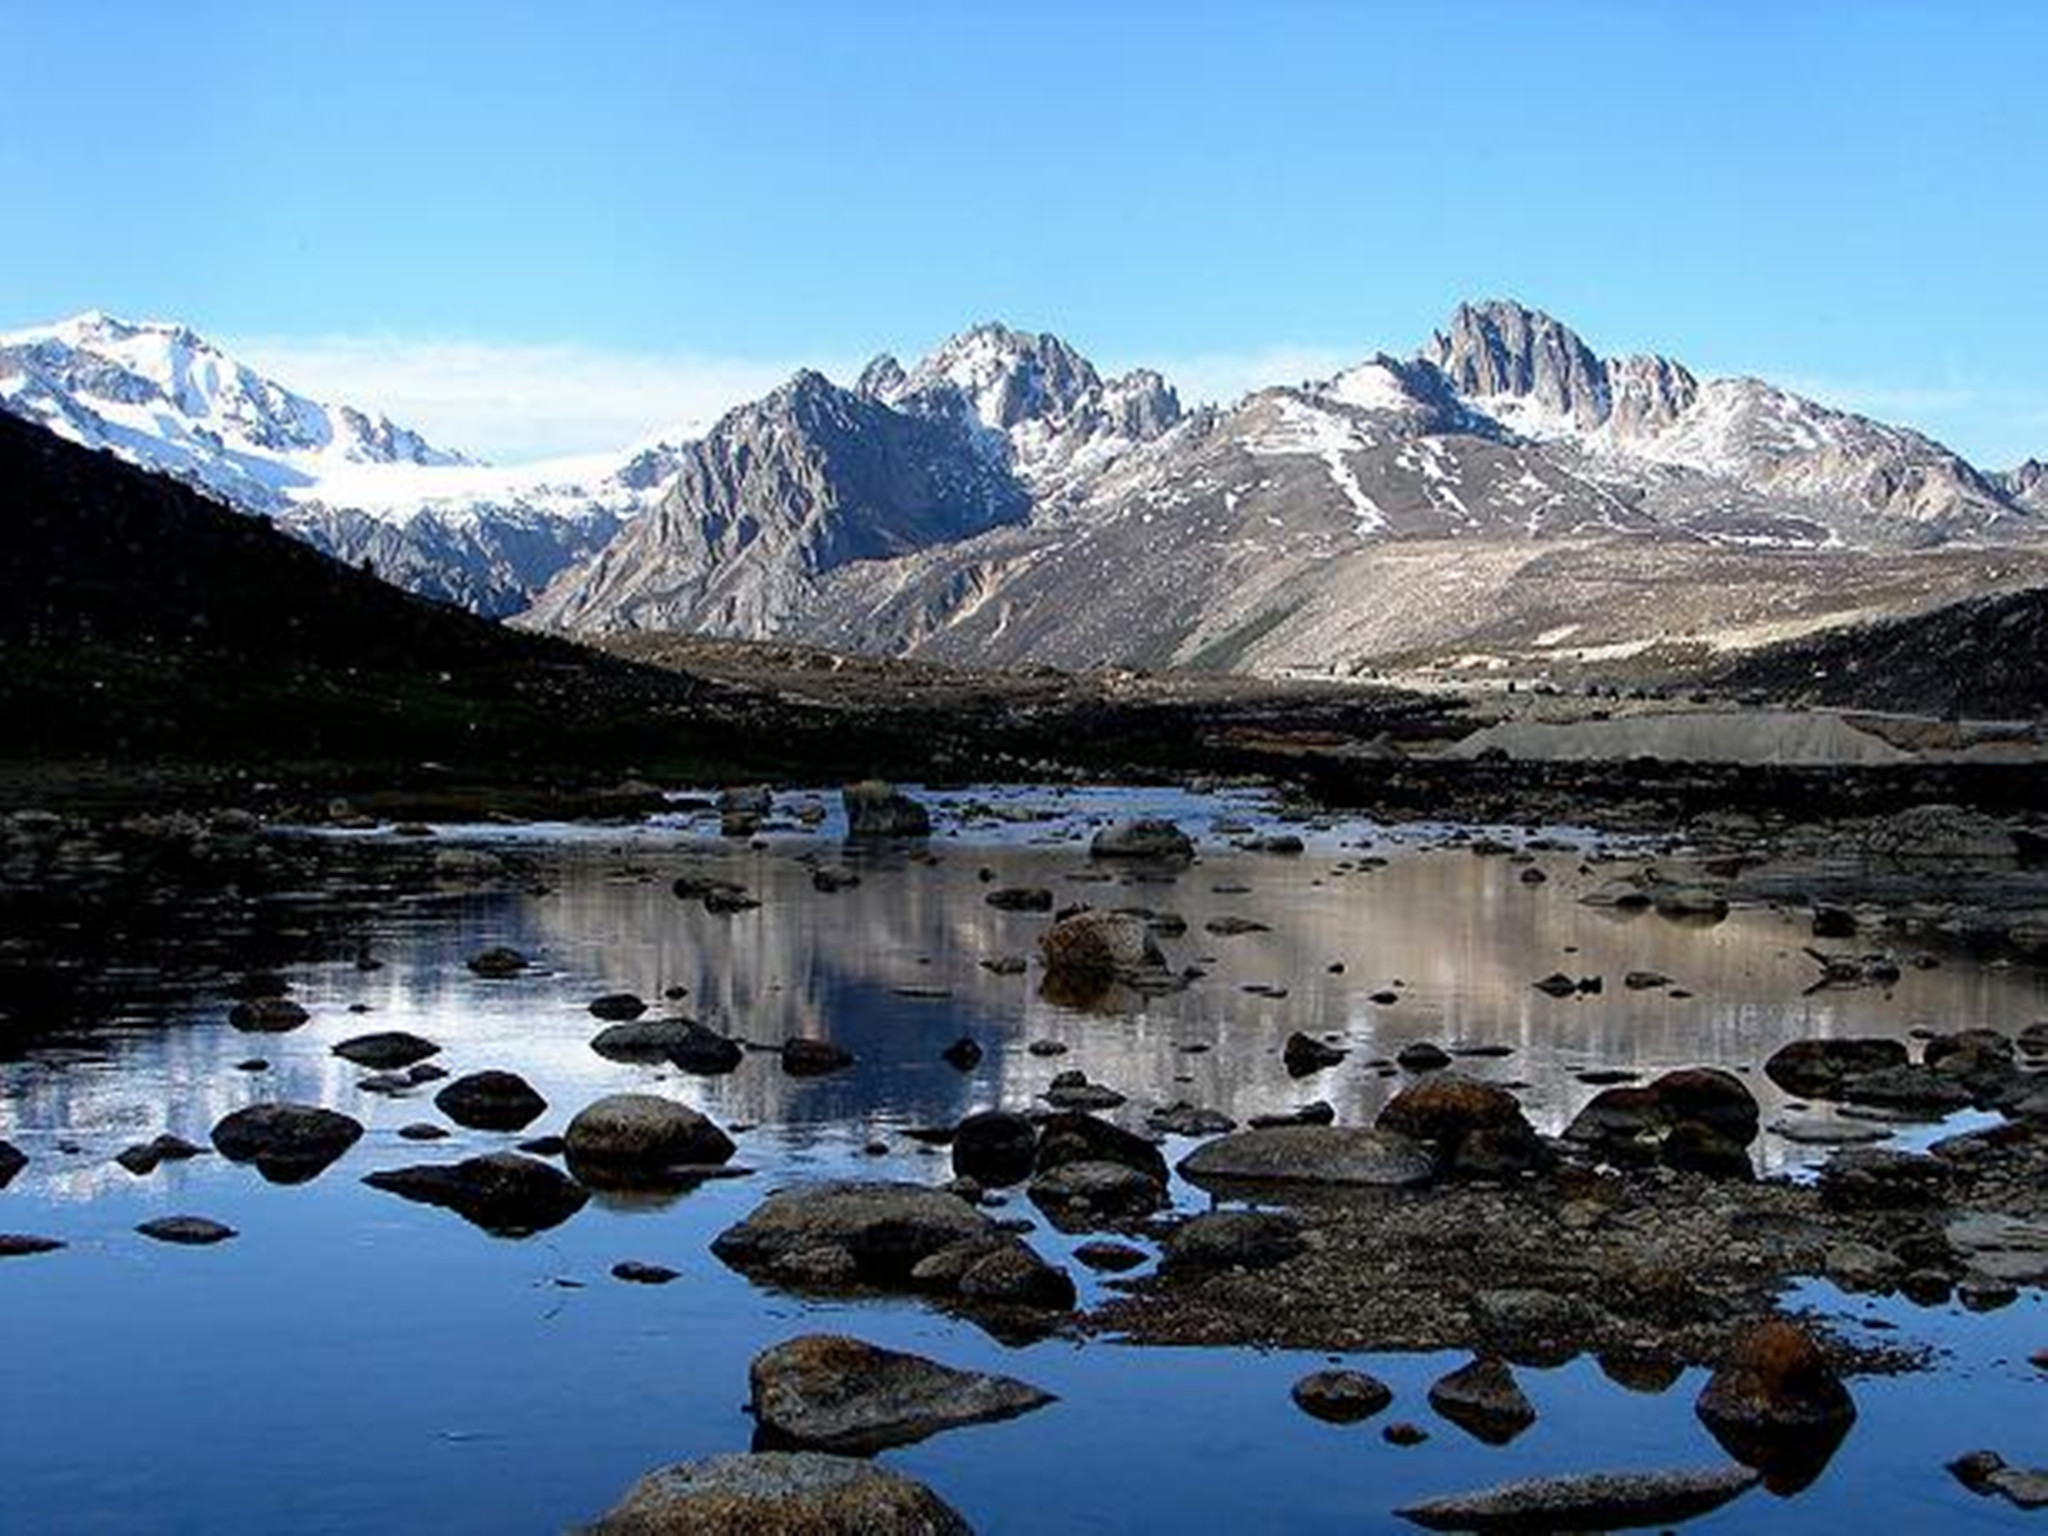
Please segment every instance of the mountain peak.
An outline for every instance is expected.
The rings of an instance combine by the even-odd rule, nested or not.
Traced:
[[[54,324],[0,336],[0,396],[12,409],[90,447],[123,446],[140,463],[199,482],[237,505],[278,512],[337,465],[387,464],[446,465],[466,463],[378,413],[314,401],[266,378],[180,322],[132,320],[90,309]]]
[[[1461,394],[1480,398],[1506,396],[1527,398],[1548,413],[1586,430],[1604,423],[1612,406],[1606,367],[1576,333],[1549,315],[1507,298],[1460,303],[1444,330],[1434,334],[1423,352]]]
[[[1064,416],[1103,383],[1093,366],[1074,348],[1053,333],[1025,333],[995,321],[982,321],[952,336],[914,367],[895,391],[899,399],[952,388],[964,396],[984,425],[1006,431],[1029,419]]]

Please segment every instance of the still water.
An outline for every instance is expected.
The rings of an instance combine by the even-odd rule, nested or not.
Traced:
[[[33,1160],[0,1199],[0,1229],[66,1239],[61,1253],[0,1261],[0,1531],[549,1531],[595,1516],[649,1467],[747,1445],[746,1362],[765,1344],[824,1329],[1023,1377],[1060,1395],[1048,1410],[887,1453],[887,1462],[929,1482],[984,1532],[1397,1529],[1393,1508],[1435,1494],[1542,1472],[1717,1462],[1721,1454],[1691,1413],[1699,1372],[1652,1396],[1624,1389],[1588,1361],[1518,1373],[1542,1417],[1508,1448],[1486,1447],[1430,1413],[1423,1394],[1454,1356],[1354,1357],[1396,1389],[1395,1407],[1365,1426],[1331,1427],[1295,1410],[1287,1387],[1325,1356],[1048,1342],[1013,1349],[916,1303],[810,1303],[755,1288],[708,1255],[708,1240],[783,1181],[849,1175],[941,1181],[949,1167],[902,1132],[991,1106],[1023,1107],[1069,1067],[1130,1095],[1129,1116],[1181,1098],[1240,1117],[1325,1098],[1343,1123],[1366,1123],[1397,1084],[1368,1065],[1414,1040],[1511,1048],[1462,1068],[1516,1086],[1539,1128],[1557,1130],[1592,1093],[1579,1071],[1715,1063],[1742,1072],[1773,1118],[1782,1102],[1756,1067],[1778,1044],[1800,1036],[2028,1022],[2048,1014],[2044,977],[1949,956],[1892,987],[1817,990],[1798,914],[1743,910],[1710,927],[1618,915],[1578,899],[1645,851],[1555,829],[1532,863],[1475,855],[1440,828],[1315,827],[1301,856],[1237,851],[1235,827],[1268,830],[1269,809],[1254,797],[1010,790],[940,797],[931,859],[847,852],[835,817],[735,845],[687,812],[636,828],[443,828],[435,846],[486,851],[500,864],[391,900],[289,978],[312,1020],[284,1036],[252,1036],[228,1027],[226,996],[147,1007],[90,1041],[0,1064],[0,1132]],[[2039,1295],[1988,1316],[1838,1296],[1818,1285],[1803,1297],[1942,1351],[1936,1371],[1853,1384],[1863,1416],[1821,1480],[1792,1500],[1757,1491],[1697,1525],[1703,1530],[1949,1529],[2021,1526],[2025,1515],[1957,1489],[1940,1463],[1983,1444],[2021,1465],[2048,1463],[2047,1383],[2026,1359],[2048,1341]],[[370,1170],[466,1156],[560,1129],[592,1098],[630,1088],[673,1094],[738,1131],[739,1162],[758,1171],[658,1204],[593,1203],[564,1227],[516,1242],[362,1186]],[[1031,953],[1045,917],[993,910],[983,897],[998,885],[1046,886],[1065,902],[1172,909],[1189,924],[1167,956],[1205,972],[1185,991],[1080,1013],[1040,998],[1037,971],[1000,977],[982,959]],[[369,1134],[311,1185],[280,1188],[210,1155],[137,1180],[110,1160],[123,1147],[167,1130],[202,1144],[221,1115],[272,1098],[324,1103],[357,1117]],[[850,1071],[798,1081],[761,1053],[722,1079],[608,1061],[591,1051],[593,996],[680,988],[674,1007],[753,1044],[814,1035],[855,1053]],[[399,1099],[364,1092],[334,1043],[376,1028],[427,1035],[450,1073],[505,1067],[532,1081],[550,1107],[518,1137],[463,1131],[430,1145],[399,1139],[400,1125],[437,1120],[431,1085]],[[1085,836],[1102,818],[1170,814],[1201,843],[1201,861],[1167,881],[1091,868]],[[214,1216],[241,1236],[214,1249],[165,1248],[134,1235],[135,1223],[172,1212]],[[1303,1082],[1288,1078],[1279,1047],[1293,1029],[1341,1038],[1351,1058]],[[724,916],[671,893],[682,873],[740,881],[762,905]],[[486,944],[512,944],[539,963],[509,982],[475,978],[461,962]],[[1554,1000],[1530,982],[1555,971],[1606,978],[1601,994]],[[610,1279],[623,1258],[670,1265],[683,1278],[658,1289]],[[1814,1154],[1766,1133],[1760,1162],[1793,1175]],[[856,868],[859,886],[823,895],[810,882],[817,861]],[[1398,1450],[1377,1433],[1395,1417],[1426,1424],[1428,1443]],[[967,1074],[938,1058],[965,1033],[986,1052]],[[1270,930],[1219,937],[1204,928],[1215,917],[1255,918]],[[1078,1242],[1042,1226],[1029,1239],[1058,1261]],[[1628,970],[1663,972],[1671,987],[1627,991]]]

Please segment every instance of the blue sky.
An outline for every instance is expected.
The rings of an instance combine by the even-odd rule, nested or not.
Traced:
[[[1929,429],[1992,465],[2048,451],[2048,91],[2048,4],[1826,3],[1162,3],[629,3],[0,0],[9,57],[9,131],[0,137],[0,329],[90,308],[182,319],[239,345],[301,387],[384,403],[458,443],[507,457],[597,447],[749,391],[805,360],[842,370],[882,347],[911,355],[978,317],[1059,331],[1103,363],[1161,365],[1211,396],[1421,339],[1461,297],[1510,294],[1557,313],[1604,351],[1658,348],[1709,372],[1753,372]]]

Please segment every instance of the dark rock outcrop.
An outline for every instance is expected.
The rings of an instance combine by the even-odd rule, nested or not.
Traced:
[[[866,1455],[893,1446],[911,1444],[951,1428],[1015,1417],[1054,1401],[1051,1395],[1014,1378],[955,1369],[918,1355],[885,1349],[842,1335],[808,1334],[773,1346],[756,1355],[749,1369],[751,1405],[760,1441],[771,1447]]]
[[[311,1180],[346,1153],[363,1134],[363,1126],[353,1118],[326,1108],[289,1103],[271,1103],[250,1106],[225,1117],[212,1129],[211,1138],[216,1149],[232,1163],[253,1163],[262,1176],[273,1183],[294,1184]]]
[[[615,1507],[583,1530],[582,1536],[700,1536],[720,1532],[760,1536],[973,1536],[968,1523],[926,1486],[866,1460],[807,1452],[764,1452],[716,1457],[660,1469],[641,1478]]]
[[[418,1165],[370,1173],[364,1180],[367,1185],[413,1201],[448,1209],[484,1230],[498,1236],[523,1237],[559,1226],[581,1209],[588,1197],[584,1187],[543,1161],[503,1151],[448,1165]]]

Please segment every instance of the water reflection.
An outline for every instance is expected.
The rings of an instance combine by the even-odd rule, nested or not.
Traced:
[[[310,1022],[282,1036],[244,1036],[225,1024],[226,998],[135,990],[131,1025],[0,1067],[0,1132],[34,1159],[1,1199],[7,1227],[65,1237],[69,1250],[0,1264],[0,1350],[11,1363],[0,1529],[548,1530],[591,1516],[650,1465],[745,1445],[745,1362],[764,1343],[822,1326],[1034,1381],[1063,1400],[1031,1419],[941,1437],[890,1458],[936,1486],[988,1531],[1174,1528],[1394,1529],[1393,1507],[1504,1477],[1710,1460],[1718,1451],[1691,1412],[1701,1377],[1656,1357],[1613,1356],[1518,1372],[1539,1417],[1510,1447],[1486,1450],[1433,1417],[1425,1394],[1454,1357],[1356,1360],[1395,1387],[1392,1410],[1438,1431],[1412,1451],[1298,1413],[1286,1388],[1321,1358],[1038,1343],[1015,1351],[914,1305],[806,1303],[756,1290],[708,1257],[709,1238],[792,1175],[940,1178],[945,1164],[900,1131],[1031,1100],[1067,1067],[1131,1095],[1126,1115],[1182,1099],[1244,1117],[1322,1096],[1351,1124],[1368,1120],[1395,1084],[1370,1065],[1416,1039],[1511,1048],[1464,1069],[1516,1083],[1539,1126],[1555,1131],[1592,1093],[1580,1070],[1718,1063],[1744,1072],[1771,1117],[1783,1100],[1755,1067],[1791,1037],[2027,1021],[2044,1013],[2041,977],[1955,959],[1881,989],[1814,992],[1802,925],[1773,911],[1742,911],[1706,929],[1585,907],[1576,898],[1625,866],[1545,852],[1535,886],[1510,862],[1345,825],[1313,830],[1305,856],[1238,854],[1207,831],[1219,820],[1263,824],[1255,800],[1146,797],[1204,834],[1204,858],[1167,882],[1090,868],[1085,833],[1128,804],[1111,795],[998,794],[963,827],[964,796],[948,803],[930,861],[842,849],[835,823],[741,847],[701,837],[702,821],[603,836],[524,830],[467,838],[504,877],[461,891],[399,890],[338,916],[310,889],[270,924],[330,933],[329,961],[289,969]],[[1719,1519],[1749,1529],[1836,1528],[1877,1506],[1922,1529],[1998,1523],[2002,1512],[1953,1488],[1939,1461],[2027,1422],[2039,1384],[2013,1366],[2044,1317],[2037,1296],[1991,1319],[1815,1293],[1812,1300],[1883,1326],[1933,1330],[1957,1363],[1938,1376],[1857,1385],[1864,1416],[1815,1484],[1793,1501],[1751,1493]],[[365,1173],[502,1152],[527,1135],[558,1133],[593,1098],[652,1085],[744,1131],[736,1160],[760,1172],[649,1201],[595,1199],[537,1237],[491,1242],[454,1217],[362,1186]],[[1080,1012],[1042,997],[1038,971],[996,976],[981,960],[1029,953],[1046,917],[997,911],[983,897],[1002,885],[1045,885],[1058,899],[1173,910],[1187,921],[1168,956],[1207,972],[1183,991]],[[164,1131],[201,1143],[226,1113],[278,1099],[325,1105],[365,1122],[365,1138],[313,1184],[280,1190],[212,1155],[134,1178],[110,1158]],[[439,1120],[432,1083],[397,1097],[366,1092],[332,1045],[376,1028],[425,1035],[450,1074],[516,1070],[547,1103],[524,1133],[458,1131],[428,1147],[399,1138],[401,1126]],[[798,1081],[762,1050],[717,1079],[598,1056],[590,999],[627,989],[764,1048],[797,1037],[835,1040],[858,1058],[847,1072]],[[244,1234],[218,1254],[171,1251],[133,1238],[136,1221],[175,1210],[217,1215]],[[1338,1038],[1346,1061],[1295,1082],[1280,1049],[1293,1029]],[[740,882],[761,906],[724,915],[672,894],[681,874]],[[512,944],[540,962],[509,981],[476,978],[462,962],[488,944]],[[608,1280],[622,1257],[675,1267],[681,1282],[657,1290]],[[1071,1261],[1077,1238],[1042,1229],[1030,1239],[1097,1296],[1102,1282]],[[1530,984],[1553,971],[1605,977],[1601,994],[1553,999]],[[861,884],[825,895],[810,880],[815,863],[848,864]],[[1628,970],[1665,972],[1691,997],[1621,986]],[[965,1074],[939,1058],[964,1034],[984,1049]],[[1234,914],[1269,930],[1217,937],[1204,924]],[[1806,1154],[1767,1136],[1767,1163]]]
[[[1062,844],[935,842],[932,860],[845,851],[829,838],[779,838],[759,847],[656,834],[545,845],[514,838],[535,871],[506,888],[396,902],[365,925],[358,940],[385,963],[373,972],[342,960],[292,973],[312,1021],[287,1035],[245,1036],[223,1026],[211,1005],[177,1028],[133,1027],[98,1038],[92,1057],[36,1058],[8,1070],[0,1087],[0,1132],[34,1150],[63,1137],[86,1151],[37,1159],[51,1192],[82,1198],[131,1178],[104,1161],[122,1146],[166,1131],[202,1142],[219,1117],[252,1103],[286,1099],[333,1106],[385,1131],[433,1114],[432,1086],[394,1096],[362,1092],[363,1071],[329,1054],[333,1043],[370,1029],[415,1031],[446,1048],[436,1063],[456,1075],[503,1067],[529,1079],[548,1103],[531,1131],[556,1130],[591,1097],[654,1082],[725,1122],[775,1128],[795,1146],[950,1121],[974,1108],[1029,1105],[1059,1071],[1074,1068],[1130,1097],[1130,1115],[1183,1099],[1243,1119],[1321,1097],[1345,1124],[1369,1121],[1400,1079],[1375,1068],[1413,1040],[1507,1051],[1461,1062],[1461,1070],[1515,1084],[1538,1128],[1555,1131],[1596,1091],[1577,1076],[1588,1069],[1655,1071],[1700,1061],[1742,1072],[1772,1118],[1786,1099],[1756,1068],[1782,1042],[1810,1035],[1877,1034],[2033,1019],[2048,1001],[2040,974],[1953,959],[1935,969],[1908,968],[1893,987],[1809,990],[1814,970],[1795,914],[1747,909],[1707,928],[1583,905],[1578,898],[1626,867],[1544,853],[1544,884],[1524,883],[1521,865],[1460,850],[1400,850],[1381,868],[1354,863],[1370,828],[1335,828],[1305,857],[1244,854],[1209,843],[1200,862],[1177,874],[1102,871],[1084,857],[1084,818],[1061,825]],[[1061,904],[1140,905],[1184,918],[1187,932],[1161,941],[1173,965],[1203,972],[1182,992],[1124,999],[1125,1011],[1080,1011],[1046,999],[1038,969],[999,976],[982,960],[1031,954],[1048,917],[987,906],[991,888],[1048,886]],[[717,1079],[597,1056],[590,998],[629,990],[761,1049],[795,1038],[829,1039],[856,1056],[852,1069],[814,1079],[790,1078],[764,1049]],[[1294,1030],[1331,1038],[1351,1053],[1339,1066],[1294,1079],[1280,1049]],[[679,874],[740,883],[761,905],[728,915],[672,893]],[[536,969],[505,981],[474,977],[461,962],[487,944],[509,944],[537,957]],[[1553,971],[1604,978],[1600,994],[1549,997],[1531,983]],[[820,858],[855,868],[859,885],[823,895],[810,880]],[[1767,1167],[1818,1155],[1767,1135],[1759,1153]],[[966,1073],[940,1059],[964,1035],[984,1052]],[[1268,929],[1217,937],[1205,928],[1215,918],[1254,918]],[[1663,973],[1675,986],[1633,992],[1620,984],[1627,971]],[[261,1073],[235,1070],[253,1054],[269,1062]]]

